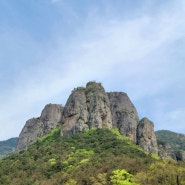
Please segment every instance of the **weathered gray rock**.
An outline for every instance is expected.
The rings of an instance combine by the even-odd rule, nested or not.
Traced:
[[[109,98],[108,98],[107,94],[104,89],[100,83],[90,82],[86,84],[86,97],[87,107],[89,114],[89,118],[90,128],[94,127],[97,128],[112,128],[112,118],[111,114]]]
[[[89,114],[87,110],[86,99],[85,91],[84,88],[78,88],[74,90],[68,99],[63,111],[61,135],[65,135],[67,134],[85,131],[89,129],[88,121],[89,119]]]
[[[139,122],[138,114],[136,109],[133,104],[129,98],[126,93],[120,92],[109,92],[111,93],[107,93],[110,101],[110,104],[112,116],[113,127],[118,128],[120,132],[124,135],[128,137],[135,142],[136,142],[136,134],[137,126]]]
[[[161,158],[165,160],[171,158],[175,160],[177,160],[176,154],[172,151],[170,145],[166,144],[158,144],[158,154]]]
[[[29,119],[26,123],[21,132],[19,136],[18,143],[16,147],[16,151],[19,152],[25,149],[31,144],[35,142],[38,137],[41,137],[49,133],[52,129],[56,128],[59,124],[61,120],[62,113],[62,109],[63,109],[61,105],[53,104],[50,104],[46,105],[42,112],[40,117],[36,118]]]
[[[70,96],[65,106],[63,113],[62,122],[62,126],[61,135],[65,135],[71,133],[76,133],[84,131],[94,127],[95,128],[104,128],[102,127],[111,128],[112,126],[112,122],[109,99],[104,89],[101,85],[102,84],[94,82],[91,82],[87,83],[86,88],[79,88],[81,87],[74,89],[74,90]]]
[[[61,105],[55,104],[47,104],[44,108],[41,114],[40,119],[43,123],[44,127],[44,134],[45,134],[49,133],[52,129],[56,128],[56,126],[60,123],[61,123],[62,114],[63,108]]]
[[[153,122],[152,122],[146,118],[144,118],[140,120],[137,130],[137,144],[141,146],[144,150],[155,154],[158,154],[158,150],[156,136],[154,130],[154,126]]]
[[[18,152],[27,148],[28,146],[36,141],[37,137],[41,137],[49,133],[52,129],[56,128],[59,123],[61,124],[61,135],[67,135],[73,133],[77,133],[86,131],[92,128],[118,128],[121,133],[129,138],[139,145],[145,150],[153,153],[157,153],[157,144],[155,134],[153,128],[153,123],[146,118],[143,119],[139,122],[138,114],[136,109],[126,93],[120,92],[114,92],[106,93],[104,89],[100,83],[93,82],[89,82],[85,87],[81,87],[75,88],[69,97],[65,106],[64,109],[60,106],[62,105],[50,104],[46,105],[41,114],[40,118],[33,118],[27,121],[19,136],[18,143],[16,149]]]

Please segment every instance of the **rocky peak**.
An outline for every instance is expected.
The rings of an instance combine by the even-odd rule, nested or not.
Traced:
[[[62,128],[61,135],[63,135],[71,133],[75,133],[87,130],[94,127],[97,128],[101,128],[105,127],[110,128],[112,127],[112,122],[109,99],[104,89],[100,83],[92,82],[88,82],[85,88],[81,87],[75,88],[66,103],[63,113],[62,122]]]
[[[137,132],[137,144],[141,146],[144,150],[152,153],[158,154],[158,152],[157,141],[156,136],[154,132],[154,125],[152,121],[151,122],[148,118],[144,118],[140,120],[138,125]]]
[[[60,121],[61,123],[62,113],[63,107],[61,105],[55,104],[51,104],[51,103],[46,105],[41,113],[40,119],[47,128],[48,126],[50,131],[51,129],[56,127],[56,123],[57,125]]]
[[[41,137],[48,133],[53,129],[57,127],[57,126],[61,120],[62,113],[62,109],[63,109],[61,105],[53,104],[49,104],[47,105],[46,105],[42,112],[40,117],[36,118],[29,119],[26,123],[21,132],[19,136],[18,143],[16,147],[16,151],[18,152],[23,150],[27,148],[30,144],[34,143],[38,137]]]
[[[59,105],[55,104],[50,104],[46,105],[41,114],[40,118],[33,118],[28,120],[25,125],[20,134],[16,151],[20,151],[25,149],[31,144],[36,141],[37,137],[41,137],[48,133],[60,123],[61,123],[61,135],[67,135],[73,133],[77,133],[86,131],[92,128],[118,128],[121,133],[129,138],[139,145],[145,150],[153,153],[157,153],[157,144],[152,122],[145,118],[139,122],[138,114],[136,109],[126,93],[122,92],[114,92],[106,93],[101,83],[92,82],[88,82],[85,87],[78,87],[74,89],[68,99],[64,108]]]
[[[139,122],[138,115],[137,111],[133,104],[129,98],[126,93],[120,92],[109,92],[111,93],[107,93],[110,101],[110,105],[112,116],[113,127],[118,128],[120,132],[124,135],[128,137],[135,142],[136,142],[136,134],[137,126]]]

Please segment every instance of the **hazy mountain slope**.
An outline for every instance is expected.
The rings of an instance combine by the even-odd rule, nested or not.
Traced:
[[[185,150],[185,135],[181,134],[166,130],[158,130],[160,131],[156,131],[155,133],[159,144],[166,144],[170,145],[171,149],[174,151]]]
[[[4,157],[5,156],[15,150],[15,149],[17,142],[18,138],[16,137],[17,138],[12,138],[4,141],[0,141],[0,158]]]

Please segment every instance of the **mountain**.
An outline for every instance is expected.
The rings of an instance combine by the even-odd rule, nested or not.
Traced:
[[[7,157],[0,161],[0,184],[3,185],[39,185],[43,184],[54,185],[60,184],[69,185],[119,185],[123,184],[132,185],[177,185],[184,184],[185,180],[185,163],[168,160],[163,161],[156,155],[146,152],[127,137],[122,135],[118,130],[118,129],[98,128],[91,129],[85,132],[75,133],[61,137],[61,130],[59,126],[43,137],[38,139],[34,144],[30,145],[27,149],[19,153],[15,153]]]
[[[14,151],[15,151],[15,146],[16,148],[18,138],[16,137],[14,138],[12,138],[4,141],[0,141],[0,158],[4,157],[8,154]]]
[[[100,83],[92,82],[88,82],[86,87],[77,87],[71,93],[64,107],[59,104],[50,104],[46,105],[38,118],[32,118],[27,121],[19,136],[15,152],[0,160],[0,185],[56,185],[60,184],[69,185],[163,185],[185,185],[185,161],[172,160],[169,156],[174,154],[169,144],[161,138],[165,136],[163,132],[160,137],[160,132],[154,132],[154,123],[145,117],[141,119],[138,116],[137,110],[126,93],[122,92],[106,92]],[[183,159],[182,151],[179,155],[175,154],[175,159]],[[174,142],[174,150],[183,147]],[[158,147],[157,145],[156,133],[158,136]],[[170,141],[169,136],[166,140]],[[162,158],[157,155],[159,153]]]
[[[168,155],[173,158],[179,160],[185,160],[185,135],[181,134],[166,130],[160,130],[155,132],[157,139],[158,145],[160,149],[160,151],[159,151],[162,156],[168,156]]]
[[[156,137],[154,131],[154,125],[151,121],[146,118],[139,120],[138,114],[136,109],[126,93],[122,92],[111,92],[107,93],[101,84],[96,82],[88,82],[85,87],[78,87],[73,90],[66,103],[65,107],[55,104],[50,104],[46,105],[39,118],[33,118],[27,121],[19,136],[18,144],[15,151],[19,152],[26,149],[29,145],[35,142],[38,137],[41,137],[48,133],[59,125],[61,125],[61,136],[88,131],[93,128],[117,128],[120,132],[122,134],[126,136],[140,146],[146,151],[151,152],[157,154],[158,152]]]

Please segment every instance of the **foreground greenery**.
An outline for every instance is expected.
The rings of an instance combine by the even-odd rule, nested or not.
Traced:
[[[0,163],[0,185],[62,185],[60,184],[68,185],[128,185],[185,185],[185,164],[182,162],[176,162],[171,160],[163,161],[156,156],[145,152],[132,142],[120,134],[117,130],[101,129],[93,129],[87,132],[78,134],[73,134],[69,136],[60,137],[60,128],[54,130],[48,135],[43,138],[38,139],[36,143],[28,148],[29,149],[18,154],[13,154],[8,157],[1,160]]]
[[[0,141],[0,158],[2,158],[6,156],[8,154],[14,151],[17,143],[17,139],[19,138],[12,138],[4,141]]]

